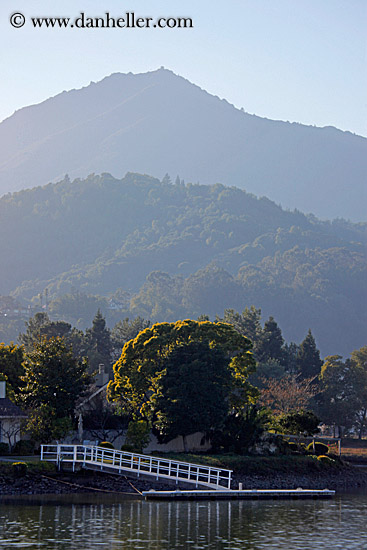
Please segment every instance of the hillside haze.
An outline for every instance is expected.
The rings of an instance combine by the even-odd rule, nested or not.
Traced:
[[[62,93],[39,104],[21,109],[0,124],[0,194],[61,180],[67,172],[71,178],[106,172],[119,177],[130,171],[150,174],[160,178],[167,172],[174,178],[178,174],[187,181],[209,184],[216,182],[239,187],[260,196],[265,195],[285,207],[314,213],[322,218],[342,217],[357,221],[365,220],[367,160],[367,139],[331,127],[319,128],[264,119],[246,113],[167,70],[161,70],[140,74],[115,74],[81,89]]]
[[[262,309],[264,317],[274,315],[288,340],[301,341],[311,327],[323,355],[339,353],[345,355],[365,344],[367,281],[366,247],[367,243],[367,224],[355,224],[341,220],[322,222],[313,216],[283,210],[267,198],[260,199],[237,188],[220,185],[197,185],[160,181],[151,177],[129,173],[121,181],[108,174],[73,181],[67,178],[58,183],[6,195],[0,199],[0,254],[3,259],[0,274],[0,295],[11,294],[25,305],[31,303],[39,305],[38,295],[48,289],[51,315],[75,323],[85,315],[85,304],[90,302],[92,309],[87,315],[93,316],[100,302],[87,296],[115,296],[119,306],[118,318],[142,316],[153,321],[173,321],[207,314],[213,319],[228,307],[240,311],[253,304]]]

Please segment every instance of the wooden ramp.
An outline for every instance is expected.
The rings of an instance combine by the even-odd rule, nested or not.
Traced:
[[[285,499],[310,499],[331,498],[335,495],[335,491],[326,489],[322,490],[311,490],[298,488],[294,490],[217,490],[213,491],[207,490],[177,491],[160,491],[150,490],[142,493],[146,500],[220,500],[224,499],[229,500],[236,500],[240,499],[245,500]]]
[[[89,469],[102,471],[113,474],[141,476],[157,480],[186,483],[214,490],[230,489],[232,470],[223,469],[151,456],[109,449],[97,446],[77,445],[41,445],[41,460],[56,463],[59,468],[64,464],[72,465],[73,472],[79,466]]]

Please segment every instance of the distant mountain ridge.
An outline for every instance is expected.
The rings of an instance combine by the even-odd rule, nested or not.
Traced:
[[[91,173],[108,172],[119,178],[129,171],[149,174],[160,178],[167,172],[175,179],[177,173],[187,181],[209,184],[215,182],[240,187],[259,196],[264,195],[288,208],[311,212],[323,218],[345,217],[357,221],[365,220],[367,161],[367,139],[329,127],[318,128],[264,119],[245,113],[168,70],[162,69],[142,74],[115,74],[81,89],[62,93],[39,104],[21,109],[0,124],[0,194],[44,184],[61,179],[67,173],[72,177],[84,177]]]

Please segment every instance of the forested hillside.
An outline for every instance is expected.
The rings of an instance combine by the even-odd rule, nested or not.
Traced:
[[[50,313],[75,322],[86,317],[85,307],[107,309],[105,298],[87,298],[87,295],[112,296],[117,304],[113,315],[140,315],[152,321],[172,321],[180,318],[222,315],[225,308],[233,308],[239,311],[252,304],[262,309],[264,317],[274,314],[288,340],[300,341],[311,327],[323,355],[336,352],[345,355],[365,344],[366,310],[366,224],[353,224],[341,219],[326,223],[297,211],[285,211],[267,198],[258,198],[232,186],[184,184],[178,176],[173,183],[167,175],[162,182],[148,176],[129,173],[120,181],[107,174],[72,181],[67,177],[59,183],[7,195],[0,199],[0,252],[3,259],[0,282],[0,295],[12,294],[22,304],[37,303],[37,296],[47,288]],[[85,327],[91,321],[85,318]]]

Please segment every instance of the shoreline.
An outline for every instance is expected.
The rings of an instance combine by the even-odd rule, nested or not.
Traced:
[[[187,486],[174,485],[152,480],[107,474],[102,472],[87,470],[82,470],[78,472],[30,472],[22,477],[16,477],[10,473],[0,472],[0,498],[10,496],[55,495],[80,494],[92,494],[104,496],[141,497],[141,492],[153,489],[162,491],[166,490],[171,491],[175,488],[186,490]],[[328,471],[302,473],[292,472],[283,473],[278,472],[262,474],[247,474],[234,472],[231,488],[238,489],[238,484],[242,483],[244,489],[296,489],[300,487],[304,489],[326,489],[337,490],[355,489],[367,487],[367,471],[351,466]]]

